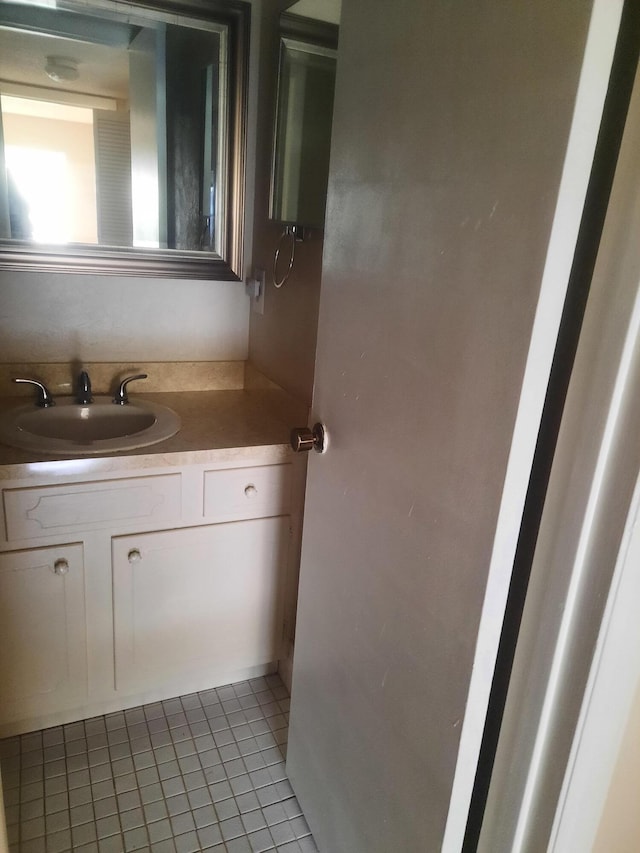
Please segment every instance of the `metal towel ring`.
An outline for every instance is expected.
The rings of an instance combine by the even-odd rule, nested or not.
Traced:
[[[280,236],[274,256],[273,271],[272,275],[273,283],[276,288],[281,288],[289,278],[293,268],[295,257],[295,248],[297,237],[296,226],[286,226]],[[291,238],[291,243],[290,256],[286,272],[280,281],[278,280],[277,273],[277,267],[284,239],[288,236]]]

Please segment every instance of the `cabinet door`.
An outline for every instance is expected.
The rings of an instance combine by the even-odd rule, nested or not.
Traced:
[[[289,517],[270,518],[121,537],[112,539],[116,681],[116,689],[131,692],[173,684],[191,689],[212,684],[229,672],[276,661],[282,652],[283,596],[289,537]]]
[[[0,724],[73,707],[87,698],[86,636],[83,560],[83,550],[81,544],[75,544],[0,554]]]

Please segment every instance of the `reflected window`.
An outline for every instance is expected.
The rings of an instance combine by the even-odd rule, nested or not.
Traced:
[[[9,200],[12,231],[21,234],[23,239],[31,239],[52,243],[65,243],[71,241],[71,218],[66,189],[68,182],[67,158],[64,152],[33,148],[7,146],[6,151],[7,168],[9,176]]]
[[[89,109],[19,97],[1,96],[6,162],[9,180],[11,227],[13,237],[51,243],[95,243],[97,239],[97,223],[93,128],[93,112]]]

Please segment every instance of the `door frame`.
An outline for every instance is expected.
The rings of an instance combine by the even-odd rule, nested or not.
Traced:
[[[595,654],[552,831],[549,852],[560,853],[569,849],[592,850],[594,846],[628,722],[640,680],[640,622],[637,617],[640,594],[640,476],[636,486],[601,628]]]
[[[635,154],[640,137],[640,69],[634,69],[635,81],[604,225],[546,497],[484,819],[479,850],[589,850],[602,806],[602,789],[609,781],[581,777],[614,762],[628,707],[624,692],[608,691],[608,714],[615,718],[597,749],[586,741],[597,695],[596,680],[612,676],[604,671],[603,642],[612,631],[625,630],[614,603],[639,505],[637,477],[640,466],[640,452],[635,452],[640,419],[640,248],[635,237],[640,226],[640,165]],[[575,831],[583,820],[582,841],[564,833],[571,824]],[[590,802],[575,795],[593,784]],[[586,767],[598,756],[606,763]]]
[[[483,736],[520,529],[543,409],[593,163],[597,144],[622,16],[623,0],[594,0],[577,95],[531,338],[498,518],[457,760],[442,853],[459,853],[463,845]]]

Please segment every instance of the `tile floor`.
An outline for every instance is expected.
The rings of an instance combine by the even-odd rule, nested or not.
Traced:
[[[0,741],[0,756],[11,853],[122,853],[136,850],[157,853],[192,853],[205,850],[220,853],[259,853],[264,850],[285,853],[314,853],[317,849],[284,771],[289,703],[287,692],[277,674]]]

